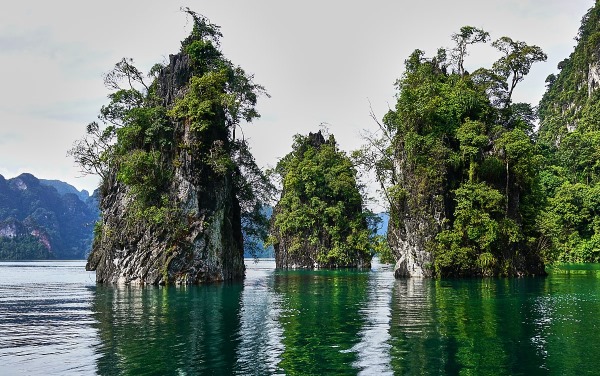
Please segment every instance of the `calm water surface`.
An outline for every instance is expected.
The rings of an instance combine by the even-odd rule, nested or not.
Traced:
[[[147,288],[96,286],[93,273],[84,272],[84,262],[0,262],[0,375],[188,375],[205,374],[228,375],[357,375],[454,375],[561,375],[600,374],[600,366],[597,361],[600,350],[600,265],[570,265],[554,269],[547,278],[447,280],[394,280],[391,269],[376,264],[371,271],[275,271],[273,261],[247,261],[247,276],[244,282],[193,287]]]

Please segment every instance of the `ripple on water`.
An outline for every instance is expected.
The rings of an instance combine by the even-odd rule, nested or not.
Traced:
[[[387,268],[375,265],[374,270],[369,274],[368,289],[368,299],[359,311],[365,323],[359,333],[359,342],[353,346],[351,350],[357,354],[357,358],[353,365],[357,369],[361,375],[386,375],[393,374],[390,364],[390,337],[392,287],[394,280],[392,271]]]
[[[40,375],[73,373],[84,374],[93,374],[95,369],[93,347],[98,341],[95,331],[89,327],[93,321],[90,308],[93,286],[89,273],[83,271],[84,262],[56,262],[44,263],[0,263],[0,361],[2,373],[7,375],[14,374]]]
[[[0,264],[0,375],[127,374],[350,374],[536,374],[552,372],[563,374],[596,374],[598,368],[590,359],[600,352],[600,329],[596,315],[600,308],[600,279],[596,271],[553,273],[546,279],[430,280],[416,279],[394,280],[391,269],[375,264],[372,272],[322,271],[275,272],[273,263],[254,263],[248,260],[245,282],[173,288],[96,287],[92,274],[83,271],[83,263],[48,263]]]

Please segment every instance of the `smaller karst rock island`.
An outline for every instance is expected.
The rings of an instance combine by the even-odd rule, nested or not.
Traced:
[[[387,113],[366,121],[362,148],[345,152],[328,131],[318,128],[287,140],[269,140],[292,145],[290,151],[271,169],[262,169],[256,163],[242,129],[258,118],[257,101],[268,100],[268,92],[255,77],[225,57],[220,48],[221,30],[204,16],[184,8],[184,14],[193,21],[193,30],[164,64],[157,64],[146,73],[137,69],[132,59],[124,58],[103,78],[110,93],[96,120],[88,125],[85,134],[69,152],[84,172],[99,175],[102,181],[96,193],[82,198],[99,204],[99,218],[87,238],[70,239],[66,232],[44,230],[40,212],[9,207],[14,195],[43,194],[68,210],[75,210],[74,192],[62,194],[27,174],[11,180],[0,179],[0,200],[3,215],[0,225],[0,252],[4,243],[22,238],[43,258],[53,252],[89,253],[86,269],[96,271],[97,282],[151,285],[193,284],[241,279],[245,275],[244,250],[256,256],[257,250],[272,246],[277,268],[369,268],[373,257],[394,265],[395,277],[512,277],[545,275],[545,268],[555,262],[596,262],[600,261],[600,6],[598,2],[583,18],[574,50],[543,83],[547,87],[540,104],[516,103],[513,95],[534,65],[548,58],[542,47],[465,25],[439,44],[452,46],[432,51],[416,50],[407,57],[395,83],[396,99]],[[384,214],[370,211],[362,172],[371,174],[386,209]],[[476,44],[490,49],[498,59],[478,68],[468,63],[470,49]],[[79,222],[91,222],[98,213],[83,205]],[[387,234],[376,231],[385,215]]]

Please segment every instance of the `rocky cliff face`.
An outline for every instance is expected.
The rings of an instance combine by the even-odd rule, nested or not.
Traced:
[[[433,257],[427,246],[441,230],[445,219],[447,218],[445,200],[448,193],[444,189],[444,178],[438,184],[428,185],[424,177],[419,175],[414,169],[413,165],[407,160],[401,146],[397,152],[394,162],[395,173],[399,180],[399,185],[403,187],[390,211],[390,217],[387,236],[390,247],[397,260],[394,269],[395,278],[412,277],[431,277]],[[437,170],[442,178],[445,174],[445,165],[440,160]]]
[[[97,281],[104,283],[149,284],[194,284],[211,281],[229,280],[244,277],[242,237],[240,222],[240,207],[237,201],[232,177],[226,174],[217,174],[208,167],[203,154],[195,151],[194,145],[204,144],[209,146],[227,144],[227,134],[225,128],[218,128],[200,138],[189,121],[173,121],[172,148],[161,151],[162,157],[171,168],[169,174],[171,178],[163,194],[171,204],[166,220],[157,223],[140,218],[134,219],[132,213],[136,210],[130,188],[118,180],[115,171],[104,182],[101,201],[102,225],[96,237],[92,252],[88,260],[87,270],[96,270]],[[170,57],[170,64],[163,68],[157,80],[157,92],[166,108],[171,108],[188,90],[188,82],[193,73],[188,55],[181,53]]]
[[[596,114],[599,108],[600,66],[600,3],[596,3],[582,18],[582,23],[576,38],[578,42],[570,56],[558,64],[559,73],[550,75],[547,79],[547,90],[539,104],[539,113],[540,119],[539,140],[550,147],[560,148],[562,141],[570,134],[578,129],[584,132],[600,130],[600,122]]]

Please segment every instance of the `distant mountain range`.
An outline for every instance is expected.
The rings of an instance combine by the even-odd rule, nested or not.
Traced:
[[[91,248],[94,224],[99,218],[97,190],[91,194],[85,190],[80,191],[64,181],[39,179],[32,175],[26,173],[11,179],[6,179],[0,174],[0,260],[68,259],[85,259]],[[274,257],[273,247],[264,248],[263,243],[257,240],[256,257]],[[377,233],[385,235],[387,231],[388,214],[379,214],[382,221]],[[244,257],[253,257],[252,252],[246,246]],[[272,213],[272,208],[267,208],[267,216]]]
[[[93,237],[93,227],[99,216],[97,191],[91,195],[86,191],[80,191],[67,183],[56,180],[43,180],[26,173],[7,180],[0,174],[0,260],[46,259],[84,259],[90,250]]]

